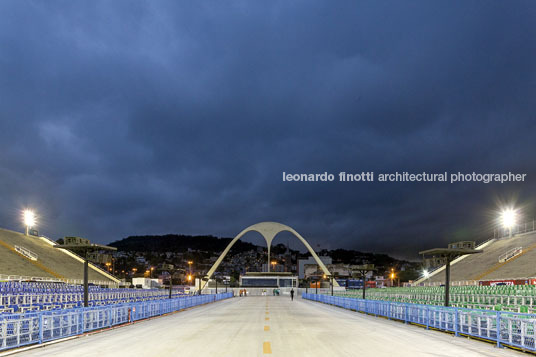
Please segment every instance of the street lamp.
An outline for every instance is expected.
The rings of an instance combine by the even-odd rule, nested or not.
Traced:
[[[23,213],[23,217],[24,223],[26,227],[26,235],[29,235],[29,230],[35,225],[36,221],[34,212],[28,209],[26,209]]]
[[[192,262],[191,260],[187,262],[189,267],[189,273],[191,276],[192,272],[192,268],[193,260]]]
[[[363,282],[362,299],[365,300],[366,296],[366,290],[367,274],[370,272],[374,272],[377,270],[374,265],[375,264],[367,264],[363,265],[360,265],[356,267],[358,272],[359,272]]]
[[[512,228],[515,226],[516,222],[516,211],[510,208],[502,211],[501,216],[501,220],[503,227],[509,230],[509,237],[512,237]]]

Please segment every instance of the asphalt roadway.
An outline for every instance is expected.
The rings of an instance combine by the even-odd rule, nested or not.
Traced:
[[[101,357],[134,356],[217,356],[234,357],[269,356],[330,356],[465,356],[522,356],[521,352],[496,348],[493,344],[454,336],[444,333],[358,313],[298,298],[291,302],[290,296],[259,296],[255,297],[238,297],[189,309],[169,315],[148,320],[16,353],[15,356],[97,356]]]

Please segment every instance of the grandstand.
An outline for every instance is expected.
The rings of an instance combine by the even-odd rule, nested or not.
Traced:
[[[510,286],[506,285],[492,286],[469,286],[452,286],[450,289],[450,306],[474,309],[479,309],[514,312],[521,313],[536,313],[536,285],[520,285]],[[445,287],[436,287],[406,287],[382,289],[367,289],[367,293],[366,298],[370,300],[376,300],[427,305],[444,305]],[[334,294],[338,296],[357,298],[361,298],[361,292],[351,291]]]
[[[0,228],[0,272],[2,280],[10,280],[14,279],[25,280],[47,280],[82,283],[83,278],[83,259],[72,252],[54,248],[56,243],[45,237],[28,236],[24,234]],[[115,285],[119,283],[119,280],[92,264],[89,264],[89,282],[100,285]]]
[[[536,251],[536,232],[532,231],[508,237],[491,239],[477,246],[482,253],[458,257],[451,262],[450,271],[451,281],[449,305],[455,307],[513,312],[518,313],[536,313]],[[375,300],[426,305],[443,305],[445,297],[445,265],[407,287],[380,289],[368,289],[366,297],[371,300]],[[360,299],[362,292],[347,291],[335,295]]]
[[[484,251],[480,254],[460,257],[451,263],[451,280],[455,286],[457,282],[465,282],[472,285],[478,285],[479,281],[487,280],[506,279],[524,279],[532,277],[536,277],[536,248],[536,232],[531,232],[523,234],[516,235],[510,238],[493,239],[477,247]],[[444,284],[445,280],[444,266],[431,273],[429,277],[417,281],[414,285],[437,285]]]

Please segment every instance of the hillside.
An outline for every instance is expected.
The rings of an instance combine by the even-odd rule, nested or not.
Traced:
[[[135,236],[130,236],[121,240],[108,244],[115,247],[120,251],[155,252],[187,252],[188,249],[195,250],[213,252],[220,252],[224,250],[227,245],[231,242],[232,238],[220,238],[212,236],[195,236],[185,235],[170,234],[159,236],[155,235]],[[256,245],[238,240],[233,246],[231,251],[237,253],[257,249]]]

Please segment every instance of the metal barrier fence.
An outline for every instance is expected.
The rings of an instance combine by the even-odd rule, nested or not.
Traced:
[[[536,220],[526,222],[522,223],[518,223],[511,228],[504,228],[494,229],[494,238],[503,238],[508,237],[511,235],[526,233],[532,232],[536,231]]]
[[[190,296],[165,300],[161,300],[94,307],[43,311],[19,314],[0,314],[0,351],[31,344],[37,344],[53,340],[82,334],[87,332],[164,314],[199,305],[217,301],[232,297],[233,292],[219,294]]]
[[[536,351],[536,314],[529,314],[447,307],[435,306],[350,298],[316,294],[303,293],[302,298],[341,307],[347,309],[385,317],[409,323],[421,325],[427,329],[432,328],[452,332],[457,336],[462,335],[476,337],[496,342],[497,346],[507,345],[525,350]]]

